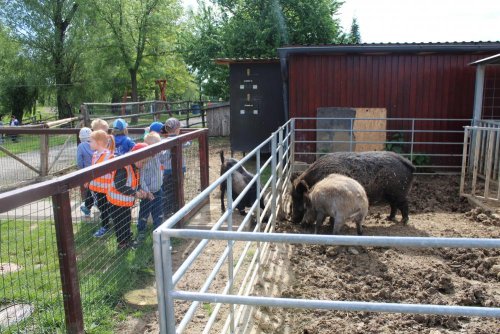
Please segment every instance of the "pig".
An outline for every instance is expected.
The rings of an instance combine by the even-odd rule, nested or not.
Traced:
[[[368,201],[366,193],[363,187],[354,179],[338,174],[330,174],[310,188],[304,180],[300,180],[308,191],[304,195],[304,200],[306,212],[302,220],[302,224],[309,224],[315,221],[315,235],[319,225],[320,227],[327,216],[331,217],[334,221],[333,234],[338,234],[344,224],[346,219],[352,218],[356,222],[357,234],[362,236],[362,225],[368,212]]]
[[[366,192],[370,205],[380,203],[389,203],[391,210],[388,219],[394,221],[398,208],[401,212],[403,225],[409,221],[407,196],[412,184],[415,168],[409,160],[393,152],[381,151],[371,151],[367,152],[338,152],[325,155],[320,158],[301,174],[292,181],[292,189],[291,193],[292,203],[292,222],[300,223],[304,214],[304,194],[307,190],[305,184],[312,187],[327,176],[333,173],[344,175],[353,178],[361,184]]]
[[[232,198],[234,201],[250,182],[254,176],[254,175],[249,172],[241,165],[232,175]],[[241,215],[246,215],[245,208],[247,207],[251,207],[256,200],[257,196],[257,185],[254,183],[236,207]],[[239,161],[233,158],[225,159],[223,150],[220,151],[221,166],[220,175],[222,175],[228,170],[237,164]],[[227,189],[227,183],[225,180],[220,186],[221,211],[225,211],[224,197]],[[264,202],[261,196],[260,203],[260,207],[264,210]]]

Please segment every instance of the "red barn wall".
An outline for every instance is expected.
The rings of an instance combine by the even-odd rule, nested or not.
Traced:
[[[334,55],[290,55],[288,60],[289,84],[289,117],[316,117],[316,108],[321,107],[349,107],[386,108],[388,118],[410,118],[471,119],[473,112],[475,77],[476,68],[467,64],[490,55],[493,53],[470,54],[398,54],[392,53],[383,55],[352,54]],[[468,122],[458,123],[419,121],[418,128],[437,130],[460,130]],[[415,141],[463,141],[463,135],[454,135],[439,133],[421,133]],[[460,154],[460,147],[455,148],[425,145],[417,148],[432,153],[455,151]],[[408,122],[387,122],[388,129],[395,130],[407,127]],[[304,140],[314,140],[311,134],[303,134]],[[315,122],[311,121],[305,126],[314,128]],[[316,148],[311,146],[304,149],[310,151]]]

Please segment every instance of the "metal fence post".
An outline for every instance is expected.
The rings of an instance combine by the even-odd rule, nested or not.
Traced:
[[[261,165],[261,156],[260,158],[261,153],[260,148],[256,154],[256,176],[257,174],[256,186],[257,190],[256,191],[257,195],[256,197],[260,203],[261,192],[261,171],[260,173]],[[261,263],[260,259],[261,255],[261,245],[260,241],[257,241],[256,248],[257,248],[256,263],[258,270],[258,274],[259,280],[262,278]],[[257,222],[257,231],[261,233],[261,208],[259,203],[257,206],[256,216]]]
[[[234,241],[229,239],[227,243],[228,245],[228,294],[231,295],[233,294],[234,269],[233,250]],[[233,209],[232,186],[232,175],[230,174],[227,179],[227,206],[229,213],[227,220],[228,230],[230,232],[232,232],[232,219]],[[229,304],[230,318],[230,333],[234,333],[234,304]]]
[[[277,169],[277,134],[278,133],[274,132],[271,139],[271,155],[272,159],[271,162],[272,184],[272,193],[271,220],[273,229],[275,228],[276,212],[277,187],[277,174],[278,176]]]
[[[69,191],[66,190],[58,194],[52,196],[56,235],[59,259],[59,263],[65,314],[66,331],[71,334],[78,333],[84,333],[83,315],[80,295],[78,273],[75,248]]]
[[[184,206],[184,186],[183,163],[183,155],[182,142],[178,142],[171,150],[172,156],[172,174],[174,187],[175,197],[175,212]],[[184,226],[185,221],[182,219],[179,223],[180,227]]]
[[[414,143],[415,123],[415,119],[412,119],[412,123],[411,140],[410,156],[410,160],[412,163],[413,159],[413,155]]]
[[[349,141],[349,147],[351,153],[353,150],[353,134],[354,130],[353,125],[353,118],[350,118],[350,124]]]
[[[296,130],[295,132],[296,126],[296,121],[294,117],[291,121],[290,126],[290,130],[291,134],[290,139],[290,147],[291,145],[290,154],[290,162],[292,165],[292,172],[294,171],[293,169],[293,165],[295,162],[295,138]]]
[[[464,143],[463,147],[462,164],[461,174],[460,187],[460,194],[461,196],[465,194],[465,179],[467,172],[467,158],[468,148],[469,136],[470,132],[468,128],[465,128],[464,135]]]
[[[40,173],[39,171],[40,176],[46,176],[48,175],[49,165],[49,135],[47,134],[41,134],[40,137]]]

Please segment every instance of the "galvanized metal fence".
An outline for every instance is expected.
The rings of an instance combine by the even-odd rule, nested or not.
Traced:
[[[357,152],[374,150],[378,151],[382,150],[393,151],[404,156],[414,163],[418,169],[418,173],[460,173],[463,139],[463,126],[472,124],[470,119],[440,119],[418,118],[295,118],[295,151],[294,160],[296,164],[308,164],[327,153],[340,151]]]
[[[174,209],[195,197],[208,184],[207,129],[186,130],[179,136],[111,160],[105,163],[68,174],[61,177],[0,194],[0,332],[5,333],[33,332],[40,333],[70,332],[75,333],[113,331],[109,317],[127,290],[145,286],[154,281],[153,275],[149,274],[153,259],[151,234],[152,226],[148,223],[144,241],[134,245],[137,250],[130,250],[129,238],[118,239],[117,224],[123,220],[112,213],[106,233],[98,238],[95,234],[102,225],[103,217],[94,200],[90,201],[90,214],[86,215],[81,208],[86,196],[80,191],[83,185],[95,178],[170,149],[173,172],[172,188],[166,189]],[[140,202],[136,200],[131,210],[132,220],[131,231],[134,236],[138,236],[136,224]],[[183,219],[187,219],[195,212],[191,212]]]
[[[481,126],[465,126],[463,148],[463,157],[461,174],[460,195],[469,198],[478,200],[484,204],[500,202],[500,189],[499,185],[500,177],[500,122],[492,121],[480,121]]]
[[[203,332],[238,333],[247,327],[250,316],[257,306],[297,308],[311,308],[331,310],[385,312],[467,316],[500,317],[500,308],[438,305],[322,300],[311,300],[265,296],[251,296],[256,283],[267,264],[268,250],[272,243],[289,243],[329,245],[430,248],[437,247],[482,248],[500,248],[500,239],[488,239],[415,237],[379,237],[285,234],[274,233],[278,215],[287,207],[287,186],[295,162],[294,157],[308,154],[319,155],[317,151],[297,150],[305,142],[297,139],[297,120],[292,119],[280,128],[244,158],[153,232],[155,266],[161,333],[181,333],[187,330],[200,308],[209,303],[210,315],[204,326]],[[175,228],[184,215],[209,198],[210,194],[223,182],[227,182],[227,207],[210,231]],[[216,241],[226,241],[227,245],[215,262],[213,268],[201,284],[188,283],[194,261],[204,261],[205,252],[209,252],[208,245]],[[237,170],[252,159],[256,160],[255,176],[242,194],[233,200],[231,182]],[[174,273],[172,263],[172,238],[197,239],[201,240],[182,265]],[[239,226],[233,227],[234,216],[233,210],[253,184],[257,184],[257,198]],[[260,159],[260,152],[265,145],[271,145],[271,157],[263,163]],[[267,194],[266,208],[261,211],[258,202]],[[270,166],[268,182],[261,183],[262,176]],[[227,283],[217,287],[213,285],[222,279]],[[250,223],[253,219],[257,220],[255,226]]]

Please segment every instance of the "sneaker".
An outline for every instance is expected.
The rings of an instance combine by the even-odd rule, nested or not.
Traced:
[[[140,231],[142,232],[138,232],[137,238],[137,242],[140,243],[146,239],[146,232],[144,231]]]
[[[117,248],[119,250],[125,250],[129,249],[133,250],[137,249],[136,241],[130,240],[126,241],[125,241],[118,243]]]
[[[101,227],[95,234],[94,232],[94,237],[99,238],[103,237],[108,231],[109,229],[105,227]]]
[[[86,207],[84,203],[82,203],[80,207],[80,209],[84,215],[85,218],[90,218],[91,214],[91,211]]]

